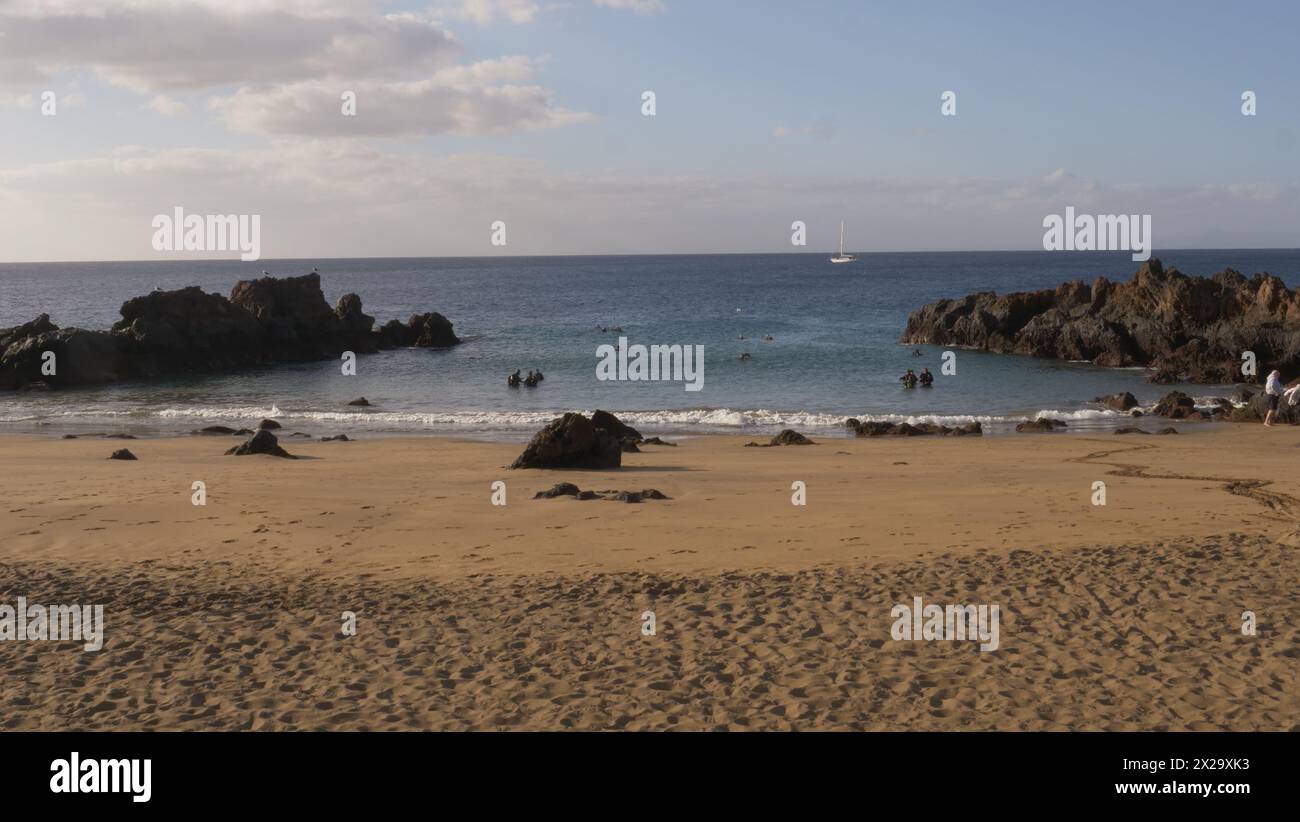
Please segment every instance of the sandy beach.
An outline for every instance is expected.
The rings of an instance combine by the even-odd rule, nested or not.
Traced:
[[[1300,710],[1300,610],[1293,593],[1300,571],[1300,487],[1290,466],[1300,432],[1208,423],[1206,431],[1175,436],[1025,435],[991,438],[827,439],[806,447],[745,448],[748,437],[704,437],[630,453],[617,471],[507,471],[521,446],[434,438],[376,439],[342,444],[280,439],[301,460],[221,456],[231,438],[196,437],[130,441],[8,436],[0,440],[5,470],[0,477],[0,601],[100,603],[106,607],[104,648],[84,653],[76,642],[2,642],[4,727],[23,729],[1294,729]],[[982,653],[973,641],[896,642],[890,608],[918,596],[935,603],[997,603],[1002,611],[1000,648]],[[671,498],[644,503],[532,497],[562,480],[595,491],[657,489]],[[357,614],[356,635],[341,634],[342,611]],[[105,459],[123,445],[140,457],[133,463]],[[193,482],[206,483],[207,505],[192,505]],[[491,504],[495,481],[506,482],[506,506]],[[1241,634],[1245,610],[1256,613],[1256,635]],[[807,506],[790,502],[795,481],[806,485]],[[655,612],[656,634],[642,635],[644,611]],[[1106,505],[1092,505],[1096,481],[1106,484]]]

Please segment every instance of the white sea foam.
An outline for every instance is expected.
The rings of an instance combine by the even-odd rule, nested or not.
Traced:
[[[565,412],[561,409],[548,411],[416,411],[386,410],[369,407],[344,410],[284,409],[275,404],[269,406],[218,406],[170,407],[161,409],[113,410],[90,408],[0,415],[0,422],[51,424],[110,420],[184,429],[203,423],[241,424],[271,417],[288,426],[343,427],[376,431],[433,431],[486,432],[533,431]],[[715,431],[786,428],[811,429],[842,429],[846,419],[853,416],[863,422],[926,423],[955,426],[976,422],[996,428],[1013,425],[1027,418],[1044,417],[1071,422],[1104,424],[1128,418],[1127,414],[1107,410],[1087,409],[1071,410],[1043,409],[1034,414],[843,414],[803,411],[777,411],[764,409],[695,408],[630,411],[611,409],[623,422],[645,429]],[[595,409],[578,409],[589,416]]]

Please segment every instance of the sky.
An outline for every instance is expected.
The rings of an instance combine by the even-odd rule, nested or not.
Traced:
[[[262,258],[830,251],[844,220],[849,251],[1041,249],[1048,214],[1151,214],[1154,248],[1300,247],[1300,4],[1289,2],[956,2],[840,0],[422,0],[0,0],[0,262],[232,257],[232,253],[158,251],[152,245],[156,214],[259,214]],[[807,225],[807,247],[792,246],[793,222]],[[356,116],[343,114],[342,94],[355,93]],[[940,110],[947,90],[956,93],[953,117]],[[1255,94],[1255,115],[1241,113],[1245,91]],[[644,92],[654,93],[654,116],[644,114]]]

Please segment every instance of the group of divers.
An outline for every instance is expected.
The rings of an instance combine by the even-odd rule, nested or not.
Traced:
[[[923,368],[922,373],[918,375],[914,373],[913,369],[909,368],[904,375],[900,376],[900,381],[906,389],[912,389],[916,388],[918,384],[924,388],[928,388],[933,387],[934,376],[927,368]],[[912,351],[912,356],[923,356],[919,350]]]
[[[905,389],[913,389],[919,385],[924,388],[933,387],[934,376],[926,367],[919,376],[910,367],[900,379]],[[507,385],[515,389],[521,385],[531,388],[536,387],[545,377],[540,370],[529,370],[527,377],[521,377],[521,369],[516,369],[507,378]],[[921,356],[920,350],[913,351],[913,356]],[[741,358],[748,359],[750,355],[746,352]]]
[[[507,386],[514,388],[518,388],[521,384],[530,388],[535,387],[545,378],[539,368],[535,371],[530,369],[526,377],[521,377],[520,369],[517,369],[507,377]]]

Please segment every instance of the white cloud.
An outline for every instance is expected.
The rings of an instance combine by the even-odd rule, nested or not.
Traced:
[[[535,62],[520,55],[443,69],[424,80],[401,82],[362,82],[345,85],[338,82],[308,81],[269,88],[241,88],[235,94],[211,101],[230,129],[272,135],[344,136],[375,136],[390,137],[449,133],[477,135],[551,128],[591,120],[592,116],[553,105],[549,90],[535,85],[520,85],[532,79]],[[356,93],[356,116],[341,115],[341,95],[345,90]]]
[[[1047,183],[1040,177],[1006,180],[969,178],[912,180],[760,175],[658,175],[560,170],[520,157],[485,155],[435,157],[381,151],[355,140],[293,140],[255,150],[154,150],[128,146],[96,157],[0,170],[0,246],[6,259],[152,259],[150,219],[179,205],[193,213],[261,213],[264,257],[481,255],[502,252],[490,245],[490,224],[499,218],[509,225],[510,254],[789,251],[789,225],[795,219],[809,223],[810,250],[833,249],[839,219],[848,220],[857,250],[946,250],[1041,248],[1043,217],[1073,204],[1082,213],[1152,213],[1155,248],[1281,246],[1291,242],[1300,219],[1300,184],[1277,183],[1163,187],[1069,178]]]
[[[109,83],[144,93],[211,88],[248,83],[285,83],[325,77],[395,77],[433,70],[452,64],[461,47],[438,21],[415,13],[380,15],[367,3],[349,1],[191,0],[126,0],[119,2],[55,0],[0,0],[0,28],[6,32],[5,47],[0,53],[0,82],[13,87],[32,87],[72,69],[88,68]]]
[[[533,22],[542,9],[540,5],[532,0],[448,0],[433,7],[433,13],[446,19],[471,22],[481,25],[486,25],[494,22],[498,19],[506,20],[512,23],[520,24]]]
[[[596,6],[622,10],[630,10],[637,14],[645,15],[663,12],[667,9],[662,0],[593,0]]]
[[[166,95],[156,95],[150,102],[150,108],[166,116],[178,116],[188,113],[189,109],[186,104],[178,100],[171,98]]]

